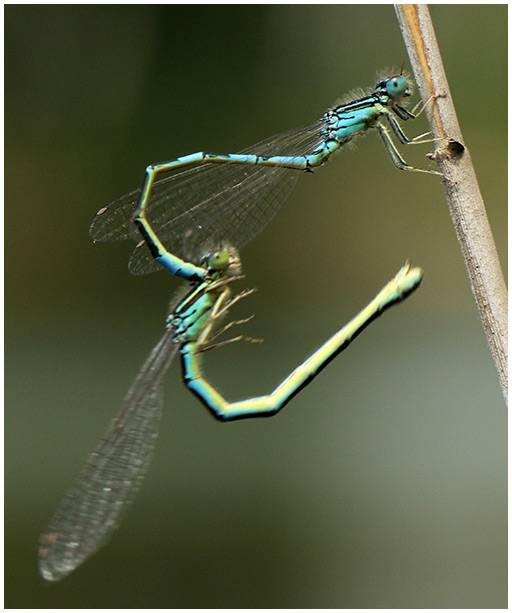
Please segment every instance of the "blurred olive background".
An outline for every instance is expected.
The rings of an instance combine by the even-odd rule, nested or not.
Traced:
[[[438,178],[395,171],[377,135],[372,133],[312,175],[303,177],[275,221],[242,253],[247,284],[260,290],[237,306],[233,316],[256,315],[244,333],[266,339],[261,347],[241,343],[205,355],[204,372],[230,400],[267,392],[362,307],[408,258],[425,269],[424,285],[413,297],[378,320],[276,418],[219,424],[184,387],[177,361],[166,378],[164,419],[152,466],[136,501],[111,543],[61,584],[43,585],[36,571],[36,538],[115,410],[163,328],[168,301],[180,282],[163,273],[134,278],[127,270],[129,243],[92,244],[87,227],[97,209],[140,184],[146,164],[205,149],[231,153],[276,133],[312,121],[351,88],[373,86],[379,71],[408,61],[391,5],[181,6],[6,6],[6,75],[6,233],[6,606],[13,608],[192,607],[489,608],[507,605],[506,411]],[[506,5],[434,5],[431,10],[463,133],[473,158],[503,266],[507,263]],[[408,162],[425,166],[429,145],[403,150]],[[410,136],[428,129],[423,118],[405,127]]]

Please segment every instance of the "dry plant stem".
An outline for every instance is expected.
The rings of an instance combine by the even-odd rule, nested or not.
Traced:
[[[463,141],[427,5],[404,5],[395,5],[396,13],[422,99],[427,100],[432,96],[441,94],[434,103],[427,105],[426,112],[433,136],[437,142],[436,150],[432,157],[438,164],[438,169],[443,175],[442,181],[450,213],[470,280],[472,290],[497,371],[503,395],[507,403],[508,396],[508,319],[507,292],[495,245],[470,155]]]

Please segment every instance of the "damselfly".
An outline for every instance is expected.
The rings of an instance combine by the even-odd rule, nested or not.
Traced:
[[[182,261],[198,264],[196,257],[207,244],[212,249],[223,242],[241,247],[257,235],[275,215],[290,192],[298,177],[298,170],[309,172],[325,163],[333,152],[372,127],[378,131],[394,165],[399,169],[440,174],[436,171],[409,166],[401,156],[391,137],[390,129],[402,145],[430,142],[427,132],[411,139],[406,136],[397,120],[415,119],[423,111],[425,105],[416,113],[420,103],[411,111],[406,110],[402,102],[412,94],[406,76],[399,74],[379,80],[371,94],[356,96],[328,111],[314,123],[280,134],[236,154],[217,154],[202,151],[169,161],[148,166],[142,187],[100,209],[91,222],[90,235],[96,241],[109,241],[140,238],[131,219],[144,225],[146,214],[161,242]],[[188,272],[174,267],[175,262],[159,262],[141,241],[131,255],[129,266],[134,275],[160,270],[159,264],[166,266],[175,274],[188,278]],[[157,176],[171,171],[170,176],[156,181]],[[180,172],[171,172],[190,166],[194,167]]]
[[[240,259],[233,249],[219,248],[205,255],[201,261],[202,279],[195,281],[187,295],[171,310],[163,336],[151,352],[128,392],[117,415],[88,458],[84,467],[61,502],[39,540],[39,570],[44,579],[55,582],[64,578],[102,546],[118,526],[127,507],[132,500],[146,473],[158,432],[162,405],[161,382],[177,351],[181,354],[185,384],[206,406],[216,418],[225,421],[243,418],[274,415],[302,389],[373,320],[389,307],[405,298],[419,286],[422,278],[422,271],[406,264],[363,310],[296,369],[269,395],[233,403],[227,402],[202,376],[197,358],[199,353],[245,337],[212,343],[222,332],[245,320],[235,321],[214,332],[219,320],[234,303],[252,292],[247,290],[235,295],[231,294],[231,284],[241,278]]]

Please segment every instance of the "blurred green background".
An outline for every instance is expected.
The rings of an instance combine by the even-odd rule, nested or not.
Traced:
[[[351,88],[373,86],[378,70],[401,65],[407,57],[391,5],[181,6],[10,6],[5,8],[6,154],[6,372],[5,605],[12,608],[195,607],[490,608],[507,606],[506,411],[440,185],[436,177],[395,171],[377,135],[372,133],[313,174],[302,178],[275,221],[242,252],[247,284],[260,290],[236,309],[235,316],[257,315],[244,332],[266,339],[261,347],[241,343],[204,356],[206,377],[232,400],[268,392],[295,366],[362,307],[408,258],[426,270],[419,292],[374,324],[276,418],[223,424],[216,422],[181,383],[179,362],[173,365],[166,380],[164,421],[152,465],[136,502],[110,544],[61,584],[44,586],[36,571],[36,537],[116,409],[147,354],[162,332],[168,300],[180,283],[165,273],[133,278],[127,271],[128,243],[91,244],[87,226],[97,209],[140,184],[146,164],[205,149],[231,153],[276,133],[312,121]],[[472,155],[503,266],[507,261],[507,6],[434,5],[431,11],[463,134]],[[407,161],[423,166],[429,146],[404,150]],[[427,129],[424,118],[405,127],[410,136]]]

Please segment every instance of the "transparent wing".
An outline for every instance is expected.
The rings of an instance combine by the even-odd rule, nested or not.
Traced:
[[[146,473],[157,436],[161,413],[161,399],[160,384],[176,353],[177,346],[173,341],[173,330],[168,329],[148,357],[127,394],[118,413],[111,423],[104,437],[100,439],[77,478],[61,502],[44,532],[40,535],[38,552],[40,573],[47,581],[57,581],[66,576],[104,544],[118,526],[126,509],[136,493]]]
[[[164,177],[153,185],[148,207],[148,218],[155,232],[168,250],[188,261],[197,261],[198,252],[204,253],[204,245],[225,241],[239,248],[254,238],[273,218],[289,194],[299,175],[297,171],[279,167],[269,167],[233,164],[204,164]],[[100,210],[91,222],[90,233],[95,241],[108,241],[140,238],[131,218],[140,190],[135,190]],[[246,154],[301,156],[311,153],[323,142],[322,132],[326,122],[322,119],[310,125],[297,128],[269,139],[240,152]],[[130,259],[130,270],[135,274],[143,274],[161,269],[152,259],[148,247],[143,243],[134,250]]]

